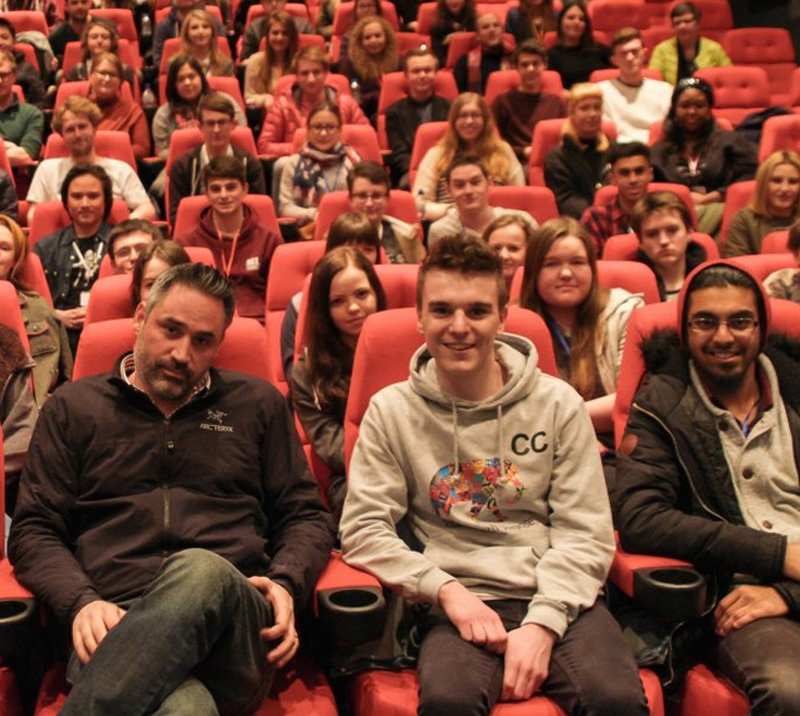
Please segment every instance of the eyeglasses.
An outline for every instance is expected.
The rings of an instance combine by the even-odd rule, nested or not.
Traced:
[[[310,124],[309,129],[314,132],[319,133],[325,132],[328,133],[332,133],[336,131],[340,128],[338,124]]]
[[[359,201],[366,201],[371,200],[375,202],[382,201],[387,199],[387,193],[369,192],[357,192],[352,195],[352,198]]]
[[[721,326],[725,325],[732,334],[747,334],[760,324],[753,316],[735,316],[724,321],[712,316],[701,316],[687,321],[688,327],[696,333],[706,335],[712,335],[716,333]]]
[[[206,128],[211,129],[220,128],[220,129],[224,128],[229,125],[232,121],[228,118],[223,119],[215,120],[202,120],[201,125]]]

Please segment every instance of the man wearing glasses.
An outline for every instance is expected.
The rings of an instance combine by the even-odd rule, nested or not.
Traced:
[[[203,144],[189,152],[174,163],[170,171],[169,198],[169,213],[170,223],[174,226],[179,203],[183,198],[204,193],[205,189],[202,178],[202,170],[211,159],[218,156],[234,156],[240,159],[245,167],[248,189],[250,194],[266,194],[264,174],[258,158],[231,145],[231,135],[236,124],[234,107],[227,99],[218,95],[210,95],[202,99],[199,106],[199,115],[200,127],[204,137]]]
[[[754,714],[799,712],[800,688],[792,675],[800,649],[800,490],[800,394],[797,387],[799,344],[785,336],[769,335],[770,308],[763,287],[735,263],[719,262],[702,266],[687,278],[678,300],[679,337],[672,331],[658,332],[642,346],[649,378],[636,396],[619,453],[618,525],[624,549],[687,560],[714,579],[717,601],[708,657],[721,673],[748,696]]]

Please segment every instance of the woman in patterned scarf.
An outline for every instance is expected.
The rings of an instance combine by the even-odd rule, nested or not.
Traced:
[[[314,106],[309,115],[307,125],[307,138],[297,153],[289,157],[281,179],[279,198],[279,216],[296,218],[300,227],[314,223],[321,197],[328,192],[346,190],[348,173],[361,159],[355,150],[341,142],[342,123],[339,108],[334,104],[324,101]]]

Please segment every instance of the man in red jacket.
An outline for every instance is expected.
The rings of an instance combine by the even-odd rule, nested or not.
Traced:
[[[209,248],[214,255],[217,267],[234,285],[237,311],[239,315],[264,321],[266,281],[272,255],[276,247],[282,243],[282,238],[259,221],[259,217],[244,202],[248,189],[244,164],[236,156],[219,156],[211,160],[203,169],[202,176],[210,206],[202,211],[199,222],[193,233],[175,239],[184,246],[200,246]]]

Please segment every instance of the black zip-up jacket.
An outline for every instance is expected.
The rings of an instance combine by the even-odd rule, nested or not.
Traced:
[[[690,381],[687,357],[674,330],[656,332],[641,347],[649,377],[636,396],[618,456],[618,526],[623,547],[632,552],[667,556],[690,561],[707,574],[716,574],[723,589],[733,573],[749,574],[778,589],[794,616],[800,614],[800,584],[782,576],[787,540],[784,535],[753,529],[745,525],[719,437],[717,420],[705,407]],[[792,454],[800,473],[800,343],[784,336],[772,334],[765,353],[774,366],[793,437]]]
[[[317,577],[328,558],[333,536],[330,516],[321,503],[316,485],[310,474],[288,410],[280,393],[267,383],[239,373],[211,370],[211,387],[166,419],[145,394],[128,385],[121,377],[118,366],[112,373],[65,385],[47,401],[38,422],[28,454],[9,543],[9,554],[20,582],[44,599],[66,626],[84,605],[99,598],[117,603],[140,597],[168,555],[192,547],[207,549],[227,559],[246,575],[266,575],[287,587],[299,609],[305,606]]]

